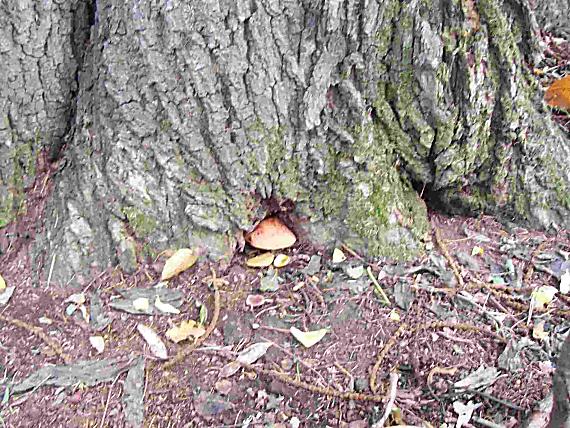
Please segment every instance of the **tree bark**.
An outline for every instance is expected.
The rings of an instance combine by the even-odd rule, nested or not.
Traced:
[[[89,270],[118,263],[125,269],[134,269],[137,255],[174,246],[205,246],[214,259],[231,254],[237,235],[267,215],[279,212],[294,228],[297,234],[329,246],[340,241],[370,254],[407,257],[420,251],[428,228],[426,207],[419,192],[432,207],[449,212],[474,214],[485,211],[503,219],[546,228],[570,227],[570,144],[545,111],[538,88],[527,68],[539,58],[534,14],[525,0],[285,0],[187,1],[97,0],[93,6],[78,0],[66,6],[44,1],[39,11],[31,6],[19,13],[12,2],[1,2],[1,15],[11,29],[22,29],[31,36],[20,40],[16,30],[1,33],[0,54],[32,76],[30,92],[43,94],[42,102],[21,101],[29,86],[26,76],[9,92],[12,81],[0,82],[0,104],[10,108],[1,132],[12,137],[2,143],[13,151],[28,144],[35,154],[39,147],[48,147],[56,156],[63,140],[66,165],[56,182],[38,249],[57,256],[52,278],[57,282],[89,276]],[[0,155],[0,162],[8,166],[18,155]],[[30,58],[23,46],[31,44],[39,51]],[[22,14],[38,17],[21,26]],[[11,181],[3,175],[0,188]],[[9,66],[15,77],[20,68]]]

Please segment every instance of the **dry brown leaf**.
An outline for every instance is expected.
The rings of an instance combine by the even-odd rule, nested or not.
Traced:
[[[198,257],[194,252],[194,251],[188,248],[184,248],[176,251],[166,262],[163,269],[161,276],[161,281],[167,280],[175,276],[188,269],[194,265]]]
[[[187,339],[191,336],[197,338],[205,334],[205,329],[201,326],[197,324],[193,319],[188,321],[182,321],[180,325],[171,328],[166,332],[166,336],[171,340],[176,343]]]
[[[250,245],[256,248],[267,250],[274,250],[287,248],[292,246],[296,241],[296,237],[280,219],[276,217],[271,217],[264,220],[250,233],[246,234],[245,239]]]
[[[570,74],[564,77],[553,82],[547,90],[545,94],[544,98],[546,102],[549,106],[570,111]]]

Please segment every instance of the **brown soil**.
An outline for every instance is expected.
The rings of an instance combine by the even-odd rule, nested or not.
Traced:
[[[145,427],[209,426],[319,426],[368,427],[382,417],[389,393],[395,393],[394,408],[385,426],[455,423],[454,402],[482,404],[471,417],[472,427],[482,420],[504,426],[518,426],[550,391],[554,343],[568,327],[570,299],[560,295],[542,312],[535,310],[529,322],[530,293],[541,285],[559,286],[556,266],[543,263],[551,257],[559,258],[570,251],[570,234],[564,230],[553,236],[521,229],[507,231],[491,218],[449,218],[432,213],[433,242],[424,257],[404,263],[381,259],[368,260],[346,250],[349,259],[340,266],[332,263],[330,255],[306,244],[286,251],[292,262],[278,271],[281,281],[278,291],[259,293],[260,276],[268,270],[247,268],[244,260],[259,253],[249,247],[223,268],[200,259],[195,266],[170,281],[167,288],[181,290],[185,296],[180,315],[158,316],[133,315],[113,310],[108,305],[117,288],[150,287],[158,283],[165,257],[141,261],[139,271],[128,276],[117,269],[98,273],[81,291],[46,282],[45,274],[34,278],[29,252],[36,224],[43,214],[43,196],[49,191],[51,170],[45,166],[28,192],[29,213],[2,231],[0,269],[8,285],[17,286],[9,303],[0,309],[0,364],[7,379],[17,382],[44,365],[118,357],[123,360],[144,354],[146,361],[144,396]],[[123,396],[126,373],[111,381],[90,388],[80,384],[67,388],[41,386],[21,395],[6,394],[0,413],[4,425],[11,427],[75,427],[126,426]],[[522,351],[518,369],[501,370],[497,381],[479,392],[457,390],[454,384],[481,366],[498,367],[498,360],[507,343],[514,344],[524,337],[532,337],[533,327],[542,319],[549,338],[533,342],[544,351],[539,358]],[[111,324],[102,332],[107,346],[101,355],[90,345],[89,336],[96,334],[79,312],[67,317],[65,298],[80,291],[99,293]],[[200,317],[197,302],[206,304],[209,324],[215,311],[214,284],[220,291],[219,317],[211,334],[193,350],[188,343],[173,344],[164,337],[165,330],[181,321]],[[219,371],[241,351],[252,343],[269,341],[274,344],[254,365],[247,365],[223,382]],[[168,348],[170,361],[157,360],[136,330],[138,322],[148,325],[161,335]],[[390,299],[389,306],[366,278],[351,282],[343,269],[350,265],[369,267]],[[304,348],[287,331],[292,325],[302,330],[330,329],[324,338],[311,348]],[[256,308],[245,304],[249,294],[262,294],[269,301]],[[321,268],[310,274],[303,271],[313,255],[321,255]],[[395,389],[389,386],[390,372],[400,375]],[[482,254],[470,256],[475,246],[482,248]],[[51,324],[40,323],[40,317],[50,318]],[[374,394],[370,388],[371,381],[379,388]],[[488,315],[497,314],[499,322]],[[218,279],[213,285],[212,272]]]

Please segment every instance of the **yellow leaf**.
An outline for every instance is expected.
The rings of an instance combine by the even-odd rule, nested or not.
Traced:
[[[170,329],[166,332],[166,336],[171,340],[176,343],[187,339],[191,336],[195,338],[198,338],[205,334],[205,329],[197,324],[193,319],[188,321],[182,321],[179,326],[175,326]]]
[[[484,249],[478,246],[474,246],[472,250],[471,255],[474,256],[483,255],[484,253]]]
[[[394,309],[390,312],[389,317],[392,321],[393,321],[397,322],[401,320],[400,316],[397,310],[395,309]]]
[[[340,263],[346,260],[346,256],[345,255],[340,249],[336,248],[333,250],[332,261],[334,264]]]
[[[286,255],[282,254],[278,254],[273,262],[274,267],[279,268],[286,266],[290,261],[290,257]]]
[[[5,289],[6,287],[6,283],[3,277],[2,276],[1,274],[0,276],[0,291]]]
[[[553,300],[555,295],[559,291],[555,287],[549,286],[541,286],[532,292],[532,299],[537,307],[542,309],[547,305]]]
[[[194,265],[198,257],[194,252],[194,251],[188,248],[184,248],[176,251],[166,262],[163,269],[161,277],[161,281],[167,280],[175,276],[188,269]]]
[[[290,329],[291,334],[304,346],[308,348],[314,345],[320,341],[325,335],[329,331],[326,329],[322,329],[314,331],[304,332],[292,326]]]
[[[273,254],[269,252],[267,252],[255,257],[251,258],[246,261],[246,265],[249,267],[260,267],[260,268],[269,266],[273,263],[274,259],[275,258]]]
[[[564,77],[553,82],[547,90],[545,94],[544,98],[546,102],[549,106],[559,108],[559,109],[570,110],[570,74]]]

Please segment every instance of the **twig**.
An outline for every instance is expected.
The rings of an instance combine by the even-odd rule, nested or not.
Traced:
[[[374,285],[376,291],[381,294],[387,305],[390,307],[391,303],[388,297],[379,283],[375,277],[369,265],[366,270],[368,274]]]
[[[363,261],[364,260],[362,256],[361,256],[345,244],[342,244],[341,247],[343,249],[354,257],[358,259]]]
[[[110,385],[108,394],[104,411],[100,425],[101,428],[102,428],[106,425],[104,425],[107,412],[113,387],[121,375],[123,373],[119,373],[114,380],[111,385]]]
[[[54,267],[57,255],[57,253],[54,253],[52,259],[48,276],[46,284],[46,288],[49,288]]]
[[[397,389],[397,385],[399,377],[398,373],[392,372],[390,375],[390,385],[389,400],[385,408],[384,414],[380,420],[373,425],[373,428],[383,428],[385,423],[387,420],[392,410],[396,397]]]
[[[273,341],[262,336],[260,336],[261,339],[270,343],[274,346],[279,349],[287,355],[297,361],[306,368],[314,373],[326,384],[328,384],[327,383],[323,376],[315,369],[305,362],[303,360]]]
[[[265,374],[291,386],[304,389],[308,391],[330,397],[334,397],[347,400],[375,402],[380,403],[385,401],[385,397],[378,395],[371,395],[353,392],[338,391],[328,387],[321,387],[295,379],[283,373],[272,370],[265,369],[248,364],[239,363],[244,367],[257,373]]]
[[[377,360],[371,371],[370,380],[370,388],[374,394],[378,389],[376,382],[378,371],[386,355],[396,342],[403,333],[408,326],[406,323],[402,323],[395,332],[377,356]]]

